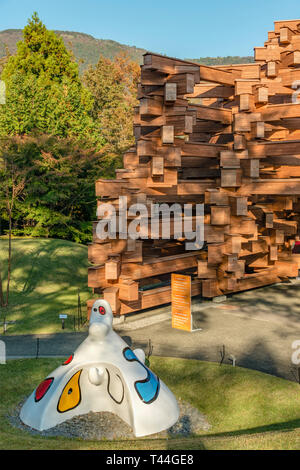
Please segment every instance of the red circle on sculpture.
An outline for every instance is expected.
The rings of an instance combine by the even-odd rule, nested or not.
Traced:
[[[102,316],[103,315],[107,312],[105,312],[105,308],[102,306],[100,306],[99,308],[99,312]]]
[[[36,402],[41,400],[49,389],[54,379],[55,378],[47,378],[42,382],[40,383],[35,392],[35,400]]]
[[[70,363],[73,359],[73,353],[70,357],[63,362],[63,365],[66,365]]]

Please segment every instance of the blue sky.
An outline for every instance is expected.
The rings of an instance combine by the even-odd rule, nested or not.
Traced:
[[[262,46],[267,37],[267,31],[273,29],[273,21],[278,20],[300,18],[300,0],[291,0],[287,2],[282,0],[172,0],[71,0],[0,0],[0,30],[15,28],[23,28],[34,11],[38,12],[39,16],[49,29],[77,31],[90,34],[97,38],[110,39],[126,44],[144,48],[148,50],[181,58],[196,58],[202,56],[253,55],[253,47]]]

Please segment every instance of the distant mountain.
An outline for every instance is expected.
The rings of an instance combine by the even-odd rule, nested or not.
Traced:
[[[226,65],[237,64],[254,63],[254,57],[250,56],[227,56],[225,57],[205,57],[197,59],[186,59],[186,60],[194,62],[205,65],[213,66]]]
[[[82,71],[87,68],[89,64],[97,64],[100,55],[111,59],[120,52],[125,52],[129,55],[131,59],[139,63],[143,61],[142,57],[146,50],[132,46],[124,45],[112,40],[97,39],[90,35],[84,33],[65,31],[55,31],[55,33],[61,36],[67,48],[72,50],[74,55],[80,66],[80,70]],[[6,46],[12,54],[16,52],[16,45],[18,41],[22,40],[22,29],[7,29],[9,30],[0,31],[0,58],[6,54]]]
[[[55,33],[62,37],[67,48],[72,50],[75,57],[79,64],[81,72],[85,70],[89,64],[97,64],[100,55],[111,59],[120,52],[126,52],[130,58],[140,64],[143,62],[143,55],[147,50],[122,44],[112,40],[101,39],[97,39],[90,35],[84,33],[65,31],[55,31]],[[16,45],[18,41],[22,40],[22,29],[7,29],[0,32],[0,60],[6,53],[7,47],[11,54],[16,53]],[[229,57],[208,57],[196,59],[186,59],[188,60],[207,65],[222,65],[229,64],[254,62],[252,57],[227,56]]]

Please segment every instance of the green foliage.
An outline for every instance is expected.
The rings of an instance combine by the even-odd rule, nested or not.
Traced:
[[[99,125],[101,130],[101,134],[105,141],[103,151],[118,163],[122,154],[134,143],[132,122],[134,106],[138,105],[137,96],[137,86],[140,75],[140,69],[138,65],[130,60],[126,55],[121,54],[112,61],[101,56],[95,67],[90,66],[84,75],[83,79],[85,84],[92,94],[94,101],[92,115]]]
[[[24,187],[21,194],[16,198],[13,214],[14,225],[13,226],[13,235],[24,235],[62,238],[83,243],[91,242],[92,230],[91,220],[95,218],[96,206],[94,184],[97,177],[105,175],[112,176],[113,168],[110,161],[105,159],[102,155],[80,145],[73,138],[64,139],[53,136],[40,136],[2,138],[0,142],[0,159],[4,162],[13,161],[20,175],[26,175]],[[8,176],[7,171],[0,174],[0,180],[4,181]],[[0,209],[5,202],[0,191]],[[2,211],[2,219],[6,219],[5,213]],[[7,169],[7,164],[2,166]]]
[[[23,31],[23,40],[17,43],[17,53],[9,57],[1,76],[6,85],[6,105],[0,107],[0,135],[28,134],[35,131],[63,137],[72,136],[88,139],[96,144],[97,127],[90,114],[93,104],[92,96],[83,86],[79,78],[78,66],[71,54],[65,47],[63,41],[52,31],[48,31],[35,13]]]
[[[83,243],[91,242],[93,221],[96,212],[95,181],[100,177],[113,178],[115,168],[121,165],[121,156],[133,143],[133,108],[137,103],[137,83],[139,76],[139,66],[124,55],[120,55],[113,61],[101,57],[96,67],[91,67],[86,74],[83,85],[78,72],[78,67],[72,55],[66,48],[62,39],[45,27],[35,13],[23,30],[23,40],[18,42],[16,54],[5,59],[1,77],[6,83],[6,103],[0,106],[0,158],[4,171],[0,175],[0,185],[9,178],[9,162],[13,162],[16,172],[26,176],[22,190],[15,199],[12,214],[13,220],[12,233],[19,236],[50,237],[61,238]],[[2,208],[0,233],[7,234],[8,224],[7,216]],[[5,195],[0,193],[0,208],[5,206]]]

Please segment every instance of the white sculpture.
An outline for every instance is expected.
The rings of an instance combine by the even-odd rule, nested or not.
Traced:
[[[27,425],[40,431],[48,429],[75,416],[92,412],[108,411],[116,414],[130,426],[137,437],[156,433],[169,428],[178,420],[179,410],[177,402],[173,394],[161,380],[144,364],[145,354],[141,349],[131,350],[125,342],[112,328],[113,315],[109,303],[104,300],[96,300],[92,308],[88,337],[81,344],[76,350],[74,354],[48,376],[29,397],[21,409],[20,418]]]

